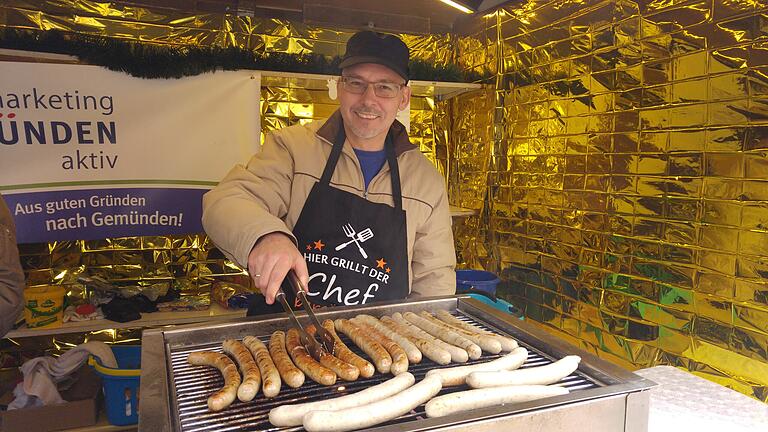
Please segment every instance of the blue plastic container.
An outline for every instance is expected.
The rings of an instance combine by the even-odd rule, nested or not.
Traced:
[[[476,290],[485,292],[492,295],[496,294],[497,285],[499,284],[500,280],[495,274],[487,271],[477,270],[456,270],[457,286],[457,293],[467,293]]]
[[[473,298],[493,307],[498,310],[512,315],[521,320],[525,320],[522,311],[518,308],[510,303],[502,299],[497,298],[493,299],[485,295],[473,293],[470,293],[469,296]]]
[[[109,423],[113,425],[129,425],[138,423],[138,396],[141,366],[141,346],[117,345],[111,347],[118,364],[118,368],[109,368],[104,366],[98,358],[89,357],[89,363],[102,378],[105,397],[107,416]]]

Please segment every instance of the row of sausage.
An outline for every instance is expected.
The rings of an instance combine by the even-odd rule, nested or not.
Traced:
[[[410,363],[420,363],[424,356],[441,365],[480,358],[482,349],[493,354],[517,348],[517,342],[512,339],[494,334],[462,321],[443,310],[433,315],[427,312],[396,314],[378,319],[369,315],[359,315],[351,319],[326,320],[323,325],[335,338],[334,354],[324,353],[317,362],[309,355],[301,343],[298,331],[292,328],[286,333],[279,331],[272,334],[268,347],[257,338],[249,336],[240,341],[231,339],[223,341],[224,354],[213,352],[192,352],[187,359],[190,364],[213,366],[219,369],[225,380],[225,387],[208,398],[209,410],[218,411],[227,407],[237,398],[242,401],[251,401],[262,386],[264,397],[274,397],[279,393],[282,382],[293,388],[301,387],[307,377],[323,385],[334,385],[338,378],[347,381],[370,377],[376,372],[397,375],[407,371]],[[354,353],[339,338],[337,331],[344,334],[367,355],[370,361]],[[312,334],[315,330],[311,325],[308,329]],[[236,359],[238,367],[229,357]]]
[[[526,360],[528,353],[525,348],[519,347],[511,352],[493,361],[449,368],[430,370],[418,384],[413,374],[406,372],[387,381],[352,394],[328,400],[279,406],[270,410],[269,419],[274,426],[303,426],[308,432],[338,432],[365,428],[393,420],[414,410],[424,403],[427,417],[440,417],[497,405],[523,402],[567,394],[568,388],[551,384],[556,383],[576,370],[580,361],[579,356],[567,356],[546,366],[518,369]],[[453,391],[437,396],[443,388],[468,384],[473,390]]]
[[[427,416],[439,416],[482,406],[567,393],[566,388],[546,386],[573,372],[578,364],[578,357],[570,356],[547,366],[514,371],[523,377],[504,376],[524,363],[528,353],[512,339],[488,332],[458,319],[443,310],[433,315],[427,312],[396,314],[379,318],[363,314],[351,319],[326,320],[322,325],[335,339],[334,354],[324,353],[317,362],[306,351],[296,330],[272,333],[268,346],[250,335],[241,341],[230,339],[223,341],[224,354],[212,352],[193,352],[188,359],[190,364],[213,366],[220,370],[225,380],[224,387],[207,398],[209,410],[218,411],[230,405],[236,398],[242,401],[252,401],[261,386],[265,398],[274,397],[280,392],[281,381],[294,388],[302,386],[306,376],[323,385],[332,385],[340,378],[347,381],[370,377],[377,371],[383,374],[391,373],[395,378],[357,393],[331,400],[298,405],[284,405],[270,411],[270,422],[277,426],[303,426],[308,430],[348,430],[369,426],[395,418],[432,399],[427,405]],[[431,370],[420,383],[415,384],[415,377],[407,371],[410,363],[420,363],[425,356],[437,364],[462,363],[481,357],[482,351],[497,354],[505,350],[510,353],[492,361],[466,366]],[[452,393],[431,399],[444,387],[467,384],[479,390]],[[368,356],[369,360],[354,353],[338,337],[337,331],[344,334]],[[333,412],[332,429],[326,419]],[[346,418],[340,411],[351,410]],[[482,388],[501,385],[505,387],[490,389]],[[235,359],[239,369],[229,356]]]

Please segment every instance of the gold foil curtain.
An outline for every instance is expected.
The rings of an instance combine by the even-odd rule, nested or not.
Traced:
[[[492,234],[488,221],[488,213],[486,208],[488,193],[493,181],[491,168],[494,164],[492,150],[494,103],[493,89],[484,89],[463,94],[438,104],[440,116],[445,118],[441,125],[444,129],[440,131],[449,141],[449,159],[448,188],[449,200],[453,205],[476,211],[477,216],[453,218],[454,238],[457,256],[457,266],[461,268],[495,268],[496,266],[486,248]]]
[[[463,186],[452,184],[452,198],[466,201],[485,196],[483,217],[490,222],[491,234],[481,222],[457,239],[458,244],[477,239],[477,249],[464,250],[467,263],[486,256],[506,281],[507,296],[526,308],[526,315],[544,327],[598,355],[632,368],[670,363],[768,402],[768,149],[768,35],[765,24],[768,11],[764,3],[752,1],[531,1],[513,4],[469,24],[466,37],[457,42],[458,59],[478,70],[498,68],[493,136],[479,146],[480,152],[491,152],[487,185],[478,180],[476,189],[458,192]],[[461,152],[464,142],[456,140],[458,180],[476,173],[475,148]]]

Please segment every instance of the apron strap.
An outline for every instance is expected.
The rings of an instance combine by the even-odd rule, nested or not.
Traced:
[[[322,175],[320,182],[323,186],[328,186],[343,148],[344,143],[346,140],[346,136],[344,128],[342,123],[338,133]]]
[[[391,136],[391,131],[388,131],[385,141],[385,148],[387,159],[390,169],[390,174],[394,205],[396,209],[402,210],[402,198],[401,185],[398,165]],[[323,172],[320,182],[323,186],[328,186],[342,151],[346,136],[343,124],[340,128]]]
[[[393,201],[397,210],[402,210],[402,196],[399,169],[391,137],[391,130],[387,135],[385,142],[385,148],[390,169],[391,184],[393,195]]]

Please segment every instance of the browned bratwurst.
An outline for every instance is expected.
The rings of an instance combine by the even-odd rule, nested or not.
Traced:
[[[295,366],[288,354],[285,344],[285,333],[281,331],[275,331],[270,338],[269,347],[269,352],[282,379],[287,385],[293,388],[298,388],[305,382],[305,374]]]
[[[336,373],[314,360],[300,342],[299,334],[297,330],[292,328],[286,334],[286,349],[296,365],[300,369],[309,377],[320,384],[329,386],[335,384],[337,377]]]
[[[333,371],[341,378],[346,381],[354,381],[358,379],[360,372],[358,368],[348,363],[329,353],[323,352],[320,358],[320,363]],[[311,335],[315,335],[316,331],[314,324],[306,327],[306,331]]]
[[[279,393],[281,386],[281,381],[279,373],[272,359],[266,346],[258,338],[251,336],[247,336],[242,340],[251,352],[257,364],[262,377],[263,385],[263,392],[265,397],[274,397]]]
[[[242,375],[242,382],[238,388],[237,395],[238,399],[245,402],[253,400],[257,393],[261,385],[261,375],[254,359],[251,353],[243,343],[234,339],[225,339],[222,344],[224,352],[235,358]]]
[[[335,340],[334,349],[334,354],[342,360],[358,368],[360,372],[360,376],[364,378],[369,378],[374,374],[375,370],[374,366],[369,362],[352,351],[343,343],[336,332],[334,324],[332,320],[325,320],[322,324],[325,329],[331,333]]]
[[[208,408],[212,411],[220,411],[229,406],[235,399],[237,395],[237,390],[241,382],[240,375],[235,365],[230,358],[224,354],[213,352],[194,352],[189,354],[188,358],[188,362],[193,365],[215,366],[220,371],[224,378],[225,384],[221,389],[211,395],[207,400]]]

